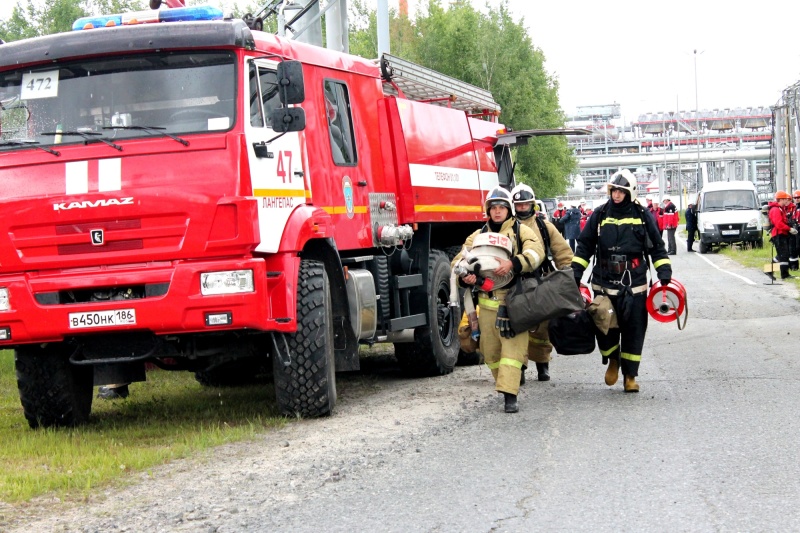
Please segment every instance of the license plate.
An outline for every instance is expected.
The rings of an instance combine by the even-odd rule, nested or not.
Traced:
[[[118,310],[112,310],[92,312],[72,313],[69,314],[69,325],[70,329],[75,329],[99,327],[108,327],[124,325],[136,325],[135,309],[120,309]]]
[[[733,235],[739,235],[739,230],[722,230],[720,234],[728,236]]]

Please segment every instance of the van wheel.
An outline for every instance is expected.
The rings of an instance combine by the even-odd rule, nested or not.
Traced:
[[[63,343],[52,343],[43,345],[25,345],[15,349],[15,361],[17,382],[24,415],[32,429],[40,427],[72,427],[86,423],[89,418],[93,397],[93,370],[91,366],[70,364],[69,358],[75,348]]]
[[[764,247],[763,237],[755,241],[754,242],[753,244],[754,248],[761,249]]]
[[[700,241],[699,246],[699,251],[701,254],[705,254],[710,251],[711,246],[707,244],[702,241]]]
[[[415,339],[413,343],[395,343],[395,356],[403,369],[410,374],[422,376],[446,375],[452,372],[458,358],[460,344],[457,333],[458,323],[462,312],[460,307],[454,311],[449,307],[450,287],[450,264],[444,252],[436,250],[430,252],[427,290],[429,304],[428,313],[430,324],[416,329],[414,335]]]
[[[281,414],[288,416],[317,417],[330,415],[335,405],[336,397],[333,334],[333,318],[329,280],[322,261],[302,260],[299,271],[297,293],[297,333],[286,335],[289,349],[289,366],[282,364],[288,354],[272,354],[274,380],[277,403]],[[278,346],[283,350],[283,343],[279,341]]]

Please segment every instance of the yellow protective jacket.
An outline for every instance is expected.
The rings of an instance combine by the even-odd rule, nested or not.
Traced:
[[[522,246],[521,250],[517,250],[517,237],[514,230],[516,219],[511,216],[501,227],[499,232],[509,238],[513,244],[514,252],[511,259],[514,266],[515,275],[522,273],[533,272],[542,262],[545,254],[542,240],[536,232],[524,224],[519,224],[519,235]],[[481,233],[482,229],[472,233],[466,240],[464,245],[467,249],[471,248],[474,238]],[[493,292],[494,296],[502,302],[510,285]],[[450,266],[455,266],[462,258],[463,249],[453,260]]]
[[[573,255],[572,250],[566,240],[552,223],[546,220],[542,220],[548,233],[551,251],[557,269],[562,269],[571,266]],[[524,220],[520,220],[520,223],[533,229],[538,239],[543,241],[539,227],[535,219],[536,215]]]

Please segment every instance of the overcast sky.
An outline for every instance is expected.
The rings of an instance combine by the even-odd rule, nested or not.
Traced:
[[[523,17],[534,44],[545,53],[547,70],[559,79],[561,106],[569,115],[577,106],[619,103],[627,121],[637,120],[639,113],[695,109],[695,49],[697,53],[697,100],[701,109],[769,106],[775,104],[786,87],[800,80],[800,41],[797,30],[800,19],[800,3],[794,1],[763,0],[748,3],[705,0],[672,0],[668,2],[647,2],[624,0],[591,1],[583,0],[557,1],[510,0],[511,11]]]
[[[561,108],[569,115],[579,106],[618,103],[627,122],[638,119],[640,113],[695,109],[695,49],[697,69],[697,100],[701,109],[769,106],[775,104],[786,87],[800,80],[800,40],[796,29],[800,21],[800,3],[793,0],[763,0],[748,3],[711,0],[672,0],[668,2],[646,2],[627,0],[508,0],[512,12],[524,21],[534,44],[545,53],[547,70],[559,80]],[[0,19],[9,16],[15,0],[0,0]],[[500,0],[474,1],[476,7],[497,6]],[[412,9],[424,2],[408,0]],[[209,5],[219,5],[215,0],[208,0]],[[397,0],[390,0],[390,5],[397,7]]]

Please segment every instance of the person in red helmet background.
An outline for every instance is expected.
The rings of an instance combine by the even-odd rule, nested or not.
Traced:
[[[671,200],[669,195],[665,195],[663,201],[664,206],[663,211],[664,228],[667,233],[667,251],[668,255],[675,255],[677,252],[677,248],[675,236],[679,221],[678,209]]]
[[[789,253],[790,239],[798,234],[798,230],[789,225],[789,206],[793,198],[786,191],[780,190],[775,193],[775,201],[769,203],[768,217],[772,227],[771,232],[771,239],[776,251],[776,257],[772,260],[779,265],[781,278],[784,279],[794,277],[789,274]],[[774,279],[774,273],[769,271],[768,275]]]

